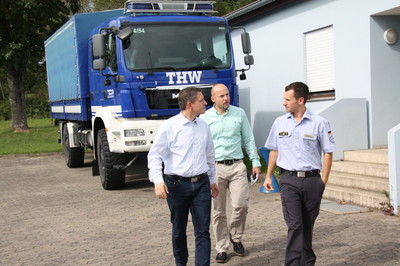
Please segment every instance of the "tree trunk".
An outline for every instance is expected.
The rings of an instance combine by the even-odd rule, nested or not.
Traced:
[[[28,131],[28,125],[27,121],[26,112],[25,91],[24,84],[26,73],[25,68],[17,68],[11,63],[7,63],[7,80],[9,88],[9,96],[11,108],[12,126],[15,132],[23,132]]]
[[[5,94],[2,84],[0,83],[1,98],[0,100],[6,99],[5,98]]]

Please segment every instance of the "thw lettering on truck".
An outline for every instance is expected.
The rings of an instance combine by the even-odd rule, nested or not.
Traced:
[[[189,83],[188,80],[189,78],[190,83],[199,83],[202,75],[202,71],[183,71],[181,72],[166,72],[166,75],[169,79],[169,84],[187,84]]]

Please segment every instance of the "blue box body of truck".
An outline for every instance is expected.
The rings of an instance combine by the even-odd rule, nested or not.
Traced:
[[[51,117],[58,119],[62,119],[84,121],[90,121],[91,117],[89,76],[88,65],[88,41],[90,37],[90,33],[95,26],[103,22],[107,19],[123,15],[123,9],[74,15],[71,19],[58,30],[45,42],[49,98],[51,106]]]

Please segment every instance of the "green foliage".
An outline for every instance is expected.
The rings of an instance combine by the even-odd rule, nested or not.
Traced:
[[[247,155],[246,153],[243,160],[243,161],[247,168],[249,172],[252,168],[252,164]],[[265,174],[267,170],[267,166],[263,157],[260,155],[261,170],[262,171],[260,172]],[[279,167],[277,167],[273,172],[275,176],[276,177],[278,178],[280,176],[279,171]]]
[[[9,96],[14,104],[11,109],[15,112],[11,119],[19,119],[19,121],[12,121],[19,125],[26,125],[26,110],[23,104],[25,101],[25,93],[43,94],[42,90],[31,92],[31,88],[35,89],[37,87],[32,85],[33,83],[43,87],[45,82],[36,83],[36,76],[43,77],[45,72],[45,67],[39,67],[39,62],[43,61],[44,55],[44,41],[70,18],[68,17],[79,9],[79,0],[53,0],[49,1],[23,0],[16,1],[12,0],[2,0],[0,7],[0,47],[0,83],[2,91]],[[4,96],[0,100],[1,112],[0,117],[8,118],[4,109],[7,107]],[[7,82],[3,79],[7,75]]]
[[[93,1],[95,6],[96,7],[94,7],[96,11],[106,10],[123,8],[126,1],[124,0],[95,0]]]
[[[79,6],[79,1],[73,0],[57,0],[47,1],[25,0],[13,1],[15,0],[2,0],[0,7],[0,38],[0,66],[4,68],[4,62],[12,63],[16,68],[32,64],[37,64],[44,56],[44,41],[57,29],[68,20],[70,14],[76,12]]]
[[[9,120],[11,119],[10,108],[10,103],[8,97],[8,87],[6,81],[6,75],[4,70],[0,68],[0,120]]]
[[[62,152],[63,148],[58,142],[59,137],[58,130],[51,119],[47,118],[48,119],[36,119],[28,120],[30,127],[29,132],[23,132],[13,133],[10,121],[0,121],[0,155],[13,154],[28,154],[37,153],[58,152]]]
[[[0,120],[10,120],[11,118],[10,109],[10,105],[8,100],[6,99],[0,101]]]
[[[26,100],[26,113],[28,118],[49,118],[50,112],[50,108],[48,100],[48,91],[46,81],[46,72],[45,65],[43,64],[41,65],[34,65],[27,71],[25,96]],[[0,89],[2,89],[2,92],[0,92],[0,120],[11,120],[10,103],[8,97],[8,88],[4,73],[3,76],[0,70]]]
[[[252,164],[247,154],[246,153],[243,159],[244,164],[245,164],[247,169],[250,173],[252,169]],[[265,163],[265,162],[261,156],[260,159],[261,167],[261,171],[262,173],[266,172],[267,167]]]
[[[215,8],[218,12],[218,15],[221,16],[225,15],[248,4],[252,2],[254,2],[254,0],[216,0],[215,7]]]
[[[222,16],[233,11],[254,1],[255,0],[216,0],[215,7],[215,8],[218,12],[218,16]],[[94,0],[95,8],[96,11],[112,9],[123,8],[126,1],[127,0]]]
[[[48,90],[46,81],[46,69],[44,64],[38,64],[29,69],[28,70],[26,82],[26,92],[25,96],[27,109],[26,110],[28,118],[49,118],[50,112],[50,107],[48,99]]]

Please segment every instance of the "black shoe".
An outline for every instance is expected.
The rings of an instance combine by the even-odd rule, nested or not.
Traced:
[[[216,262],[219,263],[225,263],[227,260],[227,253],[225,252],[221,252],[217,254],[216,258]]]
[[[233,243],[234,251],[238,256],[244,256],[245,254],[245,250],[241,242],[231,242]]]

